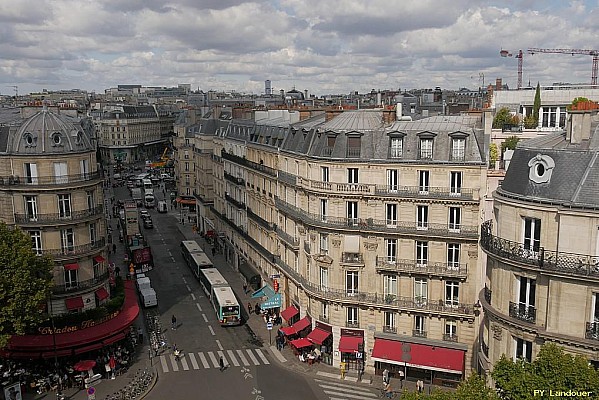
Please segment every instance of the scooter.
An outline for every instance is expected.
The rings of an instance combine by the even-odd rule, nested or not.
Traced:
[[[177,349],[173,352],[176,361],[179,361],[182,356],[183,356],[183,352],[181,350]]]

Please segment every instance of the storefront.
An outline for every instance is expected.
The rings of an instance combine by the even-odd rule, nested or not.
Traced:
[[[313,330],[308,334],[306,338],[311,341],[314,345],[320,349],[321,353],[321,358],[322,362],[332,366],[333,360],[333,342],[332,327],[319,321],[315,321],[315,325]]]
[[[290,326],[292,325],[299,320],[299,308],[293,305],[291,305],[281,312],[281,316]]]
[[[267,284],[253,293],[252,292],[251,298],[256,299],[261,299],[260,308],[263,310],[268,310],[271,315],[277,315],[282,305],[282,297],[280,293],[275,293],[274,289],[269,285]]]
[[[251,265],[248,261],[241,259],[238,268],[243,280],[247,285],[250,290],[256,291],[260,289],[262,284],[262,280],[260,274],[256,268]]]
[[[345,363],[347,370],[359,370],[364,364],[364,330],[341,329],[341,336],[339,342],[339,351],[341,355],[341,362]]]
[[[380,376],[383,370],[387,369],[391,372],[391,376],[398,376],[401,370],[407,379],[415,380],[420,379],[427,383],[444,386],[456,387],[463,378],[464,374],[465,358],[468,347],[460,343],[402,336],[398,335],[389,335],[382,333],[376,333],[374,346],[372,352],[372,358],[375,362],[375,373]]]

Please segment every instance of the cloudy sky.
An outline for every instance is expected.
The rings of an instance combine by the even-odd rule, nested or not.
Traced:
[[[518,49],[524,49],[524,83],[548,85],[554,82],[590,83],[592,59],[589,55],[541,54],[529,55],[526,51],[530,47],[591,49],[599,47],[599,1],[521,0],[487,1],[461,0],[255,0],[0,0],[0,94],[14,94],[13,85],[17,85],[20,95],[33,91],[78,88],[100,92],[118,84],[141,84],[147,86],[173,86],[179,83],[190,83],[193,88],[264,93],[264,80],[270,79],[274,90],[298,88],[317,95],[376,89],[405,89],[440,86],[449,89],[464,87],[477,88],[482,82],[489,83],[500,77],[512,87],[517,87],[517,59],[501,58],[498,52],[503,48],[517,54]]]

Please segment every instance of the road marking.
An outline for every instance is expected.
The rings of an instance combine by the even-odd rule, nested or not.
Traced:
[[[195,355],[194,353],[189,353],[188,356],[189,354],[190,361],[193,368],[194,369],[196,370],[200,368],[199,367],[196,360]]]
[[[210,367],[208,362],[204,354],[202,353],[198,353],[201,361],[204,368],[209,369]]]
[[[215,368],[220,368],[219,362],[218,361],[214,353],[212,352],[208,352],[208,355],[212,362]]]
[[[170,249],[168,250],[167,251],[168,255],[172,257],[172,254]]]
[[[230,365],[225,356],[223,352],[224,351],[217,351],[217,353],[221,358],[222,356],[223,360],[225,367],[231,366]],[[220,369],[220,365],[219,363],[219,367]]]
[[[171,354],[170,357],[172,368],[173,372],[175,372],[179,370],[178,364],[177,363],[173,354]]]
[[[198,304],[200,303],[196,303],[196,306],[201,313],[202,311],[202,309],[200,305]]]
[[[208,322],[207,316],[204,314],[202,314],[202,316],[205,322]]]
[[[259,361],[256,358],[251,351],[251,349],[246,349],[247,354],[254,364],[255,365],[260,365]]]
[[[227,353],[233,364],[233,365],[237,367],[240,366],[239,362],[237,360],[234,355],[234,352],[231,350],[227,350]]]
[[[262,353],[260,349],[255,349],[256,352],[263,362],[265,364],[270,364],[270,363],[263,353]]]
[[[363,397],[360,398],[369,397],[377,397],[377,395],[369,391],[361,389],[359,387],[348,385],[343,386],[332,384],[324,384],[325,383],[318,385],[324,389],[331,390],[335,390],[339,396],[342,392],[345,396],[347,393],[359,394]]]
[[[241,350],[236,350],[236,351],[240,358],[242,362],[245,366],[249,366],[250,365],[244,354]]]
[[[194,293],[191,293],[192,300],[194,300],[195,302],[196,298]]]
[[[183,277],[182,276],[182,281],[187,284],[187,282],[185,278]]]
[[[160,360],[163,372],[169,372],[169,370],[166,361],[166,357],[163,355],[161,355],[160,358]]]
[[[214,336],[216,335],[211,325],[208,325],[208,327],[212,335]]]
[[[361,395],[354,395],[347,393],[343,393],[344,396],[346,396],[345,399],[349,398],[358,399],[364,399],[364,397],[361,393]],[[338,395],[342,393],[336,392],[334,391],[324,390],[324,394],[325,393],[328,395],[333,395],[337,394]],[[376,398],[376,395],[375,396]]]
[[[217,338],[216,342],[219,348],[219,350],[223,350],[223,348],[219,340]]]
[[[181,363],[184,371],[185,369],[185,371],[189,370],[189,367],[187,361],[185,357],[182,357],[181,359]]]
[[[281,351],[280,351],[273,346],[270,346],[271,353],[281,362],[285,362],[287,361],[285,357],[282,355]]]
[[[186,285],[187,290],[190,292],[192,292],[192,290],[189,285]]]

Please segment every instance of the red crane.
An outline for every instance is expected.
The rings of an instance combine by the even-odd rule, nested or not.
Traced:
[[[500,56],[503,57],[513,57],[518,59],[518,74],[517,89],[520,89],[522,86],[522,80],[523,58],[523,54],[522,50],[518,50],[520,51],[514,56],[510,51],[503,49],[500,52]]]
[[[591,85],[597,85],[597,81],[599,62],[599,50],[577,49],[552,49],[534,48],[530,48],[526,51],[532,55],[536,53],[548,53],[569,54],[573,56],[579,54],[585,55],[589,55],[593,57],[592,62],[593,62],[592,69]]]

